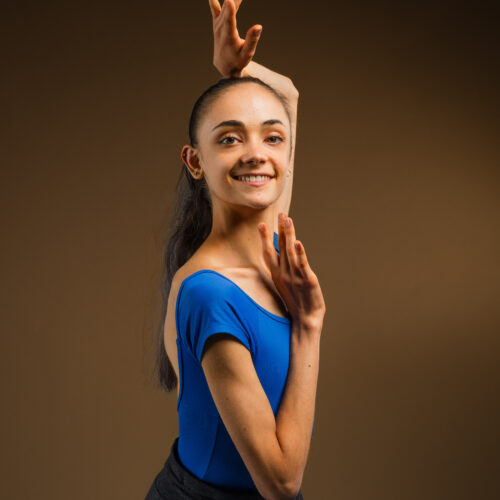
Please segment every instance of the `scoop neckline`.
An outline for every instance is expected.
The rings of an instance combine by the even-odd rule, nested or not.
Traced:
[[[181,294],[181,290],[185,282],[191,278],[199,274],[204,273],[213,273],[223,278],[231,283],[252,303],[259,309],[264,313],[274,319],[283,323],[291,324],[291,319],[288,317],[281,316],[274,313],[268,310],[258,303],[249,295],[237,284],[232,280],[226,276],[222,274],[217,271],[210,269],[201,269],[191,274],[184,278],[179,288],[177,299],[177,303]]]
[[[184,278],[179,287],[177,295],[176,306],[176,311],[179,300],[179,298],[183,286],[185,281],[194,276],[202,272],[211,272],[220,276],[224,278],[231,283],[259,309],[264,313],[274,319],[281,322],[289,324],[291,321],[290,317],[285,317],[277,315],[266,309],[258,303],[237,284],[232,280],[226,276],[217,271],[210,269],[201,269],[189,275]],[[273,233],[273,244],[279,256],[278,234],[275,230]]]

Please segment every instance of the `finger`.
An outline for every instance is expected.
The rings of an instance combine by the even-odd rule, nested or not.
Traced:
[[[308,260],[306,255],[304,247],[301,241],[296,240],[295,245],[298,269],[299,269],[303,277],[307,277],[309,266]]]
[[[242,2],[242,0],[235,0],[235,4],[236,12],[237,12]]]
[[[294,246],[297,266],[297,268],[302,276],[305,277],[307,276],[308,260],[305,251],[304,247],[299,240],[295,240]]]
[[[262,30],[262,26],[256,25],[248,30],[246,35],[244,44],[241,50],[241,55],[245,58],[252,59],[256,51],[256,49]]]
[[[281,271],[284,273],[289,274],[290,270],[290,267],[286,249],[286,233],[285,229],[284,222],[286,218],[286,213],[280,212],[282,216],[281,221],[279,217],[278,228],[278,238],[280,261],[279,259]]]
[[[225,17],[225,23],[231,34],[237,33],[236,12],[236,7],[233,0],[225,0],[222,8],[222,12]]]
[[[212,17],[214,21],[220,15],[221,11],[221,7],[219,1],[220,0],[209,0],[209,4],[211,11]]]
[[[275,271],[279,265],[278,260],[278,256],[275,249],[274,245],[271,240],[270,234],[266,224],[261,222],[258,226],[261,237],[263,253],[264,260],[269,269],[273,275]]]
[[[291,271],[295,273],[298,269],[296,252],[295,247],[295,243],[296,239],[295,234],[295,230],[292,219],[288,216],[285,220],[285,229],[287,238],[286,239],[286,244],[287,254]],[[286,225],[287,221],[289,224],[289,226]]]

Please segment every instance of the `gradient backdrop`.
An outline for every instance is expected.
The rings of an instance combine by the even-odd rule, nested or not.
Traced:
[[[305,500],[482,500],[499,498],[499,358],[499,106],[498,19],[491,3],[395,2],[308,2],[245,0],[238,15],[241,34],[256,22],[265,27],[255,60],[292,78],[300,92],[297,153],[291,216],[323,288],[328,308],[323,332],[315,431],[303,484]],[[165,225],[173,208],[173,188],[180,169],[179,151],[187,138],[187,122],[194,99],[219,76],[212,66],[211,20],[207,0],[46,2],[4,1],[1,8],[1,283],[1,499],[78,500],[142,500],[177,436],[176,395],[157,391],[150,380],[153,338],[160,308],[159,286]]]

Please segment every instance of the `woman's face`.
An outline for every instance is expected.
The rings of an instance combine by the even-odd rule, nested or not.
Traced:
[[[290,158],[290,125],[288,117],[280,100],[268,90],[260,85],[249,82],[236,85],[225,90],[208,108],[200,122],[198,130],[198,152],[200,165],[206,179],[214,205],[222,201],[227,203],[250,206],[254,208],[265,208],[277,200],[285,187],[286,173]],[[241,176],[256,176],[258,175],[269,176],[262,180],[241,180]]]

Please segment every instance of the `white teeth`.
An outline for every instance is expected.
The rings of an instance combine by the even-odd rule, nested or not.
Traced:
[[[260,181],[269,179],[272,177],[268,176],[258,175],[260,176],[241,176],[235,177],[239,180],[250,182]]]

